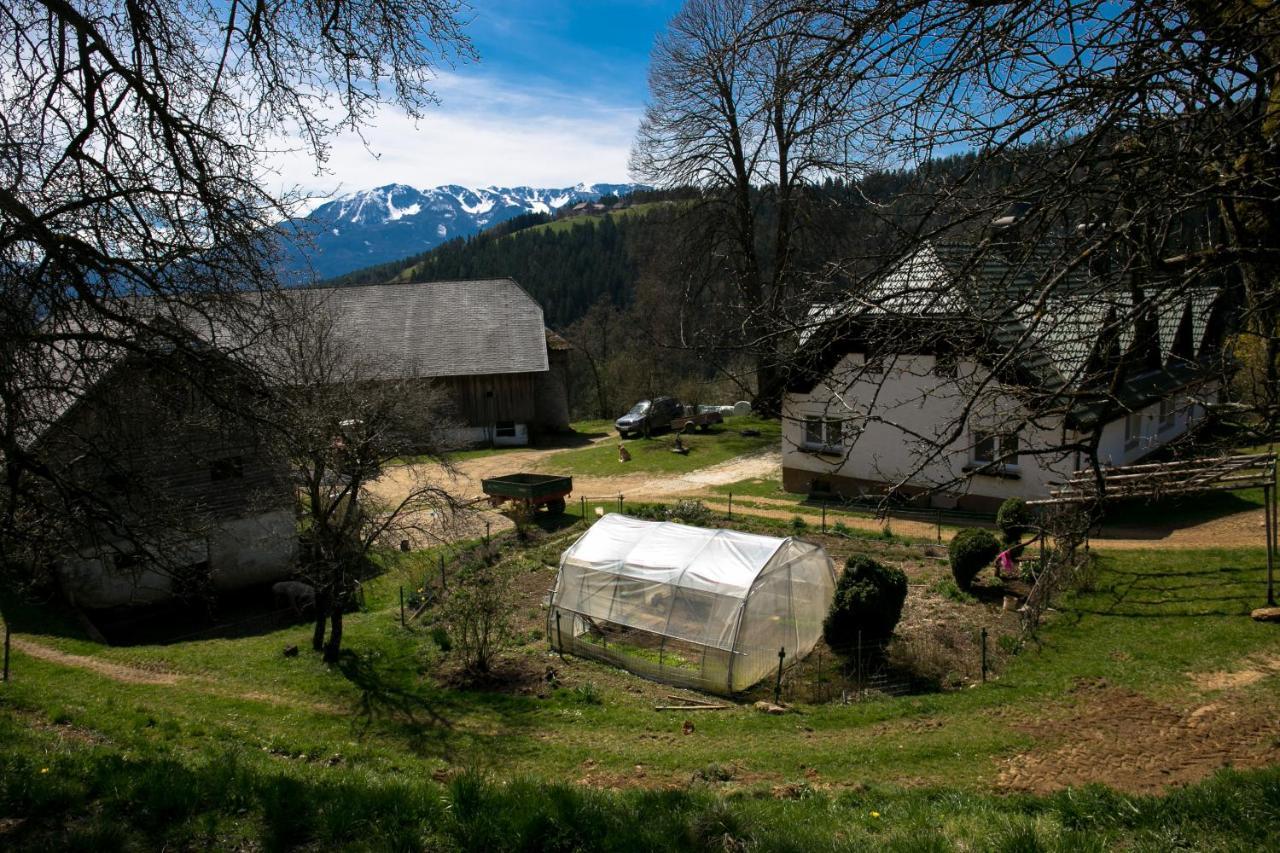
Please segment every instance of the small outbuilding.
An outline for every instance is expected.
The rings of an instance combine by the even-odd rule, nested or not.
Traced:
[[[562,555],[557,581],[550,600],[548,635],[553,649],[610,662],[647,678],[722,694],[741,692],[778,669],[780,653],[784,667],[808,654],[819,639],[834,591],[836,571],[822,547],[798,540],[642,520],[611,513],[598,521]]]

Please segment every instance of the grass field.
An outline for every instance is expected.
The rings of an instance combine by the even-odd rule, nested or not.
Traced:
[[[588,476],[606,476],[642,472],[665,473],[683,473],[721,463],[742,455],[777,448],[781,441],[780,422],[750,417],[730,417],[721,425],[712,427],[705,433],[695,433],[683,436],[682,441],[689,450],[687,456],[672,452],[676,435],[666,432],[648,439],[639,438],[605,442],[586,448],[559,453],[544,462],[542,468],[551,473]],[[618,442],[627,447],[632,457],[630,462],[619,462]],[[756,436],[742,436],[742,430],[756,431]]]
[[[747,707],[701,715],[655,712],[668,689],[596,663],[548,656],[539,600],[553,579],[555,556],[577,529],[569,528],[509,556],[520,564],[519,643],[505,662],[502,679],[485,689],[451,687],[446,659],[422,629],[398,626],[398,589],[435,581],[436,552],[388,555],[387,572],[367,587],[368,611],[350,615],[344,661],[330,670],[306,649],[306,625],[239,639],[125,648],[99,647],[41,610],[16,613],[21,639],[92,661],[54,661],[15,648],[13,682],[0,688],[0,844],[13,848],[92,848],[357,846],[381,849],[953,849],[1259,849],[1274,843],[1280,808],[1280,771],[1227,772],[1162,798],[1088,787],[1047,795],[1046,772],[1072,782],[1104,767],[1129,792],[1200,777],[1229,762],[1240,768],[1269,765],[1280,741],[1280,647],[1275,628],[1246,618],[1262,596],[1262,551],[1122,552],[1101,558],[1088,590],[1067,598],[1034,640],[1007,657],[996,680],[968,689],[846,704],[798,704],[794,713],[767,717]],[[912,594],[924,596],[942,571],[907,544],[850,541],[838,547],[911,563]],[[976,602],[953,607],[995,614],[999,605]],[[288,643],[305,648],[296,659],[280,654]]]

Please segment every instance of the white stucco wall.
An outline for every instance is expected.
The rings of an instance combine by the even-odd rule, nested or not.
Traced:
[[[291,573],[297,545],[296,523],[292,511],[284,510],[223,522],[205,539],[191,541],[175,547],[176,552],[171,558],[173,565],[193,565],[208,560],[211,580],[216,591],[226,591],[285,578]],[[104,608],[153,604],[174,596],[173,578],[165,572],[145,567],[126,569],[117,568],[110,544],[98,549],[84,549],[63,561],[59,569],[63,589],[73,603],[86,608]],[[126,551],[124,543],[116,543]]]
[[[935,502],[944,505],[963,494],[998,499],[1016,496],[1029,499],[1046,495],[1051,481],[1061,479],[1082,464],[1074,453],[1066,454],[1055,449],[1078,438],[1064,431],[1059,417],[1038,418],[988,379],[988,374],[974,362],[959,362],[955,379],[937,375],[932,355],[898,356],[881,377],[858,378],[863,362],[860,353],[845,356],[824,382],[808,394],[789,394],[783,399],[783,469],[931,489],[944,488],[951,496],[939,495]],[[1158,430],[1158,403],[1143,410],[1146,433],[1135,447],[1126,448],[1123,418],[1106,425],[1102,433],[1101,460],[1126,465],[1185,432],[1204,409],[1188,406],[1186,394],[1180,394],[1173,426]],[[1020,452],[1014,478],[964,472],[963,468],[971,463],[975,429],[999,432],[1025,420],[1018,434]],[[805,418],[812,416],[866,423],[854,441],[847,437],[839,453],[815,453],[805,447]]]
[[[447,433],[449,440],[461,447],[478,446],[489,446],[491,435],[495,446],[526,446],[529,442],[529,434],[527,424],[517,422],[514,426],[514,436],[495,436],[493,427],[464,427],[451,430]]]
[[[220,592],[280,579],[289,574],[297,547],[297,524],[292,511],[283,510],[225,522],[209,537],[208,549],[212,583]]]

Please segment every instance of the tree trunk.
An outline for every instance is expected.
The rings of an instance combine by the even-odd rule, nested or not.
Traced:
[[[324,650],[325,638],[326,620],[328,616],[328,596],[318,595],[315,604],[315,621],[312,644],[314,652]]]
[[[331,664],[338,662],[343,630],[343,616],[341,602],[335,601],[331,614],[331,627],[329,640],[324,649],[324,662]]]
[[[761,355],[757,360],[757,392],[752,402],[753,412],[768,417],[780,416],[782,397],[784,392],[782,372],[778,368],[771,355]]]

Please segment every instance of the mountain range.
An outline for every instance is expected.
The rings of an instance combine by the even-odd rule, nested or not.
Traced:
[[[454,185],[420,189],[398,183],[347,194],[319,206],[307,216],[289,221],[282,229],[285,237],[283,279],[299,283],[312,276],[320,280],[427,251],[451,239],[469,236],[500,222],[528,213],[553,213],[562,208],[609,195],[622,195],[644,187],[634,184],[580,184],[567,188],[503,187],[470,188]]]

